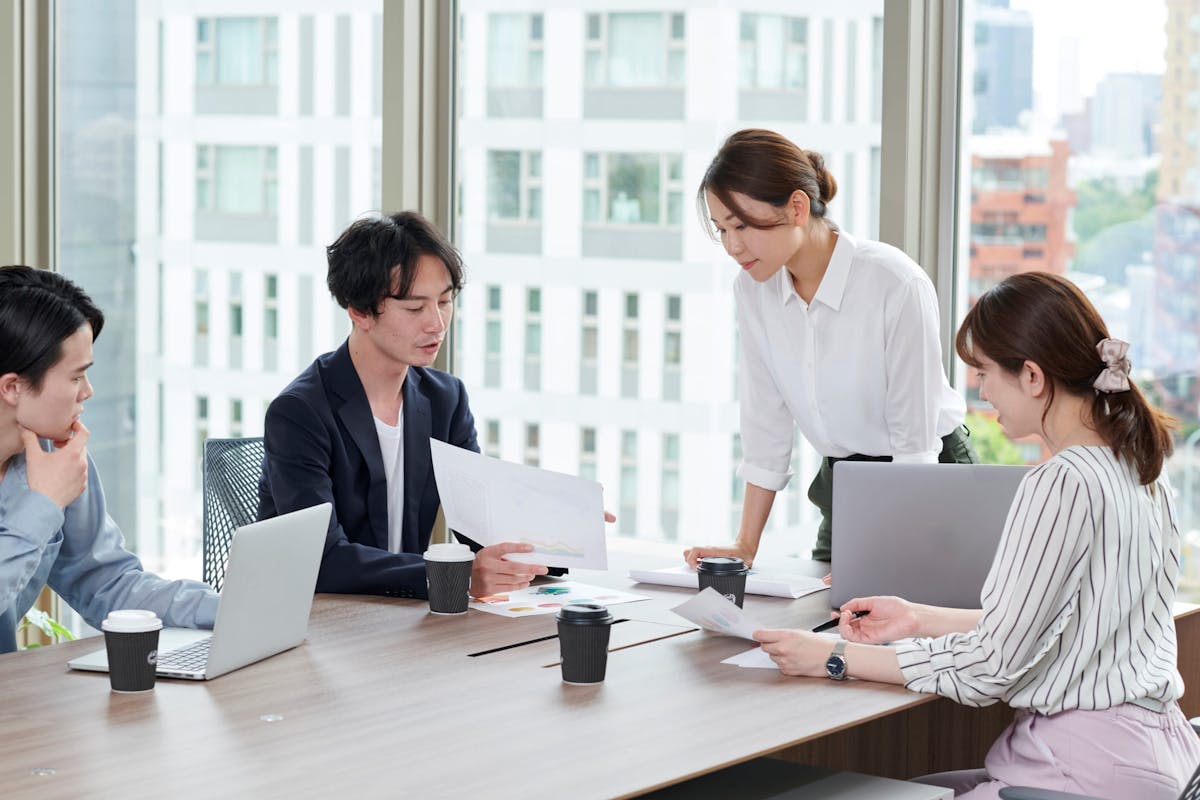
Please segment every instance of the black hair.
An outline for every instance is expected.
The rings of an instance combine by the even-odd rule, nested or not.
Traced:
[[[14,373],[31,384],[38,391],[47,372],[62,356],[62,342],[77,332],[85,323],[90,325],[93,341],[100,335],[104,320],[103,314],[80,287],[58,273],[26,266],[14,265],[0,267],[0,375]]]
[[[443,263],[449,273],[454,294],[460,291],[464,282],[462,260],[457,251],[432,223],[416,212],[406,211],[388,215],[365,218],[354,221],[326,250],[328,263],[327,286],[339,305],[367,314],[378,315],[382,301],[388,297],[407,298],[416,274],[417,262],[422,255],[433,255]]]

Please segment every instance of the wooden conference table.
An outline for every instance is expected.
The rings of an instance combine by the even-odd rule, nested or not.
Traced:
[[[628,589],[652,599],[613,607],[615,617],[632,620],[613,627],[614,646],[664,636],[610,653],[606,682],[585,688],[561,684],[554,640],[471,657],[467,655],[553,634],[554,616],[509,619],[474,611],[463,617],[431,617],[422,602],[358,596],[317,595],[306,645],[206,683],[160,680],[152,693],[110,694],[106,675],[71,672],[65,662],[103,642],[93,639],[1,656],[0,796],[49,798],[331,797],[524,798],[545,795],[579,798],[631,796],[762,755],[899,778],[945,769],[978,766],[993,738],[1012,716],[1005,706],[969,710],[946,700],[870,683],[786,678],[775,671],[721,665],[720,660],[750,647],[749,642],[697,632],[666,609],[691,596],[691,591],[631,584],[622,572],[579,572],[574,579]],[[1181,663],[1189,688],[1184,713],[1200,715],[1200,608],[1180,605],[1177,617]],[[746,608],[766,625],[798,624],[822,616],[827,600],[823,593],[794,601],[749,595]]]

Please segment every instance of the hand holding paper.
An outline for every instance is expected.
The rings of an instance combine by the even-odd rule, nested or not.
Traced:
[[[754,640],[753,632],[764,627],[749,617],[744,610],[728,600],[714,589],[710,587],[700,592],[694,597],[671,610],[691,622],[711,631]]]
[[[530,545],[532,552],[507,554],[508,561],[559,567],[607,569],[602,486],[598,483],[578,477],[498,460],[432,439],[430,443],[433,466],[447,525],[485,546],[513,542]]]

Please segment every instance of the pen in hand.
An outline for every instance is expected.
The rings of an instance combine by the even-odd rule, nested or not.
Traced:
[[[840,617],[836,617],[818,625],[812,629],[812,632],[818,633],[829,630],[838,626],[840,621]],[[864,610],[862,611],[857,611],[853,614],[855,618],[860,618],[867,615],[869,611]]]

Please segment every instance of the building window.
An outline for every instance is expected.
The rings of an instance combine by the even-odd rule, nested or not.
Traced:
[[[661,521],[662,535],[666,540],[675,541],[678,535],[680,500],[680,438],[677,433],[663,434],[662,449]]]
[[[204,269],[196,269],[194,277],[194,316],[195,330],[193,354],[193,360],[196,366],[207,366],[209,361],[208,354],[210,327],[209,310],[209,278],[208,271]]]
[[[485,387],[496,388],[501,385],[502,324],[501,317],[502,296],[501,286],[487,286],[487,306],[485,320],[485,350],[484,383]]]
[[[598,392],[598,292],[585,290],[582,295],[580,366],[579,391],[581,395],[594,395]]]
[[[625,306],[622,327],[621,354],[621,397],[637,398],[639,387],[639,338],[638,315],[638,294],[627,292],[624,296]]]
[[[682,297],[678,295],[668,295],[665,304],[663,352],[663,374],[662,383],[663,399],[669,401],[679,401],[681,396],[682,332]]]
[[[683,202],[682,177],[682,156],[674,154],[584,153],[583,221],[590,224],[647,225],[678,227],[682,224]]]
[[[255,215],[275,215],[277,211],[277,148],[253,146],[196,145],[196,211],[201,212],[218,212],[226,214]]]
[[[484,454],[494,458],[499,458],[501,453],[500,444],[500,424],[498,420],[487,420],[485,424],[485,437]]]
[[[541,387],[542,353],[541,292],[540,288],[529,288],[527,293],[524,348],[524,388],[531,391],[538,391]]]
[[[530,423],[525,425],[524,463],[531,466],[539,466],[540,462],[540,428],[538,424]]]
[[[630,536],[636,535],[638,482],[637,469],[637,431],[621,431],[620,474],[620,511],[618,517],[618,533]]]
[[[591,480],[597,480],[596,448],[596,428],[585,427],[580,430],[579,476]]]
[[[243,315],[242,276],[240,272],[231,272],[229,278],[229,368],[239,370],[242,366],[242,341],[244,320]]]
[[[239,399],[234,399],[230,401],[230,422],[229,435],[235,438],[239,438],[243,436],[243,402]]]
[[[505,13],[488,15],[488,85],[492,87],[511,87],[518,88],[541,87],[543,83],[543,16],[539,14],[514,14]]]
[[[276,18],[234,17],[202,18],[196,20],[196,83],[203,86],[275,86],[278,82],[278,24]]]
[[[264,306],[263,329],[264,342],[263,355],[263,366],[265,370],[274,371],[278,369],[278,329],[279,325],[278,292],[278,276],[269,274],[264,276]]]
[[[536,151],[488,151],[488,216],[490,220],[517,221],[540,221],[542,217],[542,196],[541,153]]]
[[[586,26],[585,85],[595,87],[682,87],[685,79],[685,22],[683,13],[635,13],[587,14]]]
[[[736,531],[740,528],[742,511],[741,507],[745,490],[745,483],[738,473],[742,461],[743,455],[740,433],[735,432],[732,434],[731,507],[730,529]]]
[[[208,396],[198,395],[195,400],[196,450],[196,455],[194,463],[195,484],[198,489],[202,486],[202,462],[205,442],[209,437],[209,407]]]
[[[808,77],[808,24],[805,18],[759,14],[742,14],[740,22],[739,69],[739,87],[743,89],[796,91],[801,93],[794,101],[803,107]]]

